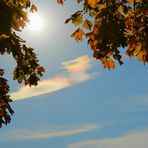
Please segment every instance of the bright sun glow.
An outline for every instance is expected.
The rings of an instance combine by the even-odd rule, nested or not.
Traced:
[[[36,13],[31,13],[33,14],[29,14],[29,19],[30,21],[27,27],[29,31],[36,33],[40,33],[41,31],[45,29],[45,24],[46,24],[44,19],[41,15]]]

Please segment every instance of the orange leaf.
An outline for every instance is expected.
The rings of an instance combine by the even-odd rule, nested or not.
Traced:
[[[86,36],[86,37],[91,39],[94,40],[94,36],[93,32],[89,32],[91,33],[87,33]]]
[[[115,64],[114,61],[113,61],[109,59],[105,59],[105,61],[103,61],[104,67],[105,68],[110,69],[114,69],[115,68]]]
[[[145,50],[141,51],[140,51],[137,56],[138,56],[138,60],[144,62],[146,62],[147,51]]]
[[[70,36],[72,37],[77,41],[82,41],[83,35],[85,35],[85,33],[79,28]]]
[[[144,61],[143,55],[142,51],[138,53],[138,60],[140,61]]]

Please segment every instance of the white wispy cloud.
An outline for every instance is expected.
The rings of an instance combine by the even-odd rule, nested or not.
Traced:
[[[134,132],[136,133],[131,133],[122,137],[114,138],[99,140],[93,140],[81,141],[77,143],[75,143],[68,145],[68,148],[146,148],[148,145],[148,139],[147,141],[148,133],[148,129],[144,130],[146,131]]]
[[[68,126],[67,128],[63,128],[56,130],[46,130],[48,129],[44,130],[37,131],[31,130],[22,130],[8,131],[10,132],[0,134],[0,140],[34,140],[50,138],[60,137],[65,136],[69,136],[76,135],[84,133],[93,131],[94,130],[102,128],[102,126],[94,124],[89,124],[87,125],[72,126],[70,127]]]
[[[70,86],[71,85],[70,81],[67,77],[61,76],[56,76],[54,77],[53,77],[47,80],[40,81],[36,87],[35,86],[33,87],[25,86],[21,88],[17,91],[12,93],[11,96],[12,97],[14,101],[19,100],[25,99],[36,96],[43,95],[45,94],[54,92]]]
[[[91,61],[89,57],[87,56],[82,56],[75,59],[68,61],[62,63],[62,69],[64,69],[66,73],[65,75],[58,75],[50,78],[46,80],[40,81],[38,84],[38,86],[34,87],[25,86],[12,93],[11,96],[12,97],[14,101],[19,100],[26,99],[32,97],[54,92],[71,86],[89,80],[95,76],[97,74],[95,73],[89,73],[87,72],[88,70],[91,66],[90,61]]]

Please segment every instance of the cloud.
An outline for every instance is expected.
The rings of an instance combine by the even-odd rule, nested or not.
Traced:
[[[147,141],[148,133],[148,128],[147,130],[139,132],[133,133],[131,133],[122,137],[116,138],[107,139],[99,140],[93,140],[83,141],[76,143],[68,145],[68,148],[146,148],[148,145],[148,139]]]
[[[89,60],[88,56],[83,56],[79,57],[75,59],[70,61],[64,62],[61,64],[63,65],[65,70],[69,73],[69,76],[71,80],[73,83],[77,83],[82,82],[88,80],[93,76],[92,74],[88,74],[86,71],[91,67],[90,62],[90,58]]]
[[[46,130],[40,131],[24,130],[20,130],[10,131],[6,133],[2,133],[1,135],[2,135],[0,140],[31,140],[35,139],[34,140],[50,138],[61,137],[65,136],[69,136],[81,134],[83,133],[90,132],[97,129],[102,128],[101,126],[93,124],[91,124],[87,125],[75,126],[75,127],[73,126],[58,130],[48,130],[50,131]]]
[[[32,97],[54,92],[71,86],[89,80],[95,76],[97,74],[95,73],[88,73],[87,71],[91,66],[90,61],[91,61],[88,56],[82,56],[73,60],[64,62],[62,64],[62,70],[63,68],[66,73],[65,75],[58,75],[45,80],[39,82],[37,87],[33,87],[25,86],[21,88],[15,92],[12,93],[11,96],[12,97],[14,101],[19,100],[26,99]]]
[[[70,81],[67,77],[61,76],[57,76],[52,78],[51,79],[45,80],[39,82],[38,86],[34,87],[31,87],[31,88],[27,86],[21,88],[17,91],[11,94],[11,98],[12,97],[14,101],[19,100],[25,99],[36,96],[42,95],[53,92],[57,91],[70,86],[71,85]]]

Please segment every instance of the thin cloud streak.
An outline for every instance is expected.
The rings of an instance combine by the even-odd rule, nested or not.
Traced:
[[[96,140],[80,141],[80,142],[68,145],[68,148],[101,148],[99,147],[104,148],[146,148],[148,145],[148,139],[147,141],[148,134],[148,130],[143,131],[139,132],[131,133],[122,137],[117,138],[113,138],[100,140]]]
[[[12,97],[14,101],[26,99],[32,97],[46,94],[54,92],[65,88],[70,86],[71,85],[70,82],[68,78],[63,76],[64,77],[60,76],[57,76],[50,79],[41,81],[40,81],[36,87],[31,87],[31,88],[27,86],[21,88],[16,92],[12,93],[11,96]]]
[[[12,97],[14,101],[19,100],[26,99],[32,97],[46,94],[61,90],[62,89],[69,87],[76,84],[81,83],[88,80],[92,79],[96,74],[97,73],[88,73],[87,71],[90,67],[91,69],[90,58],[87,56],[82,56],[73,60],[67,61],[62,63],[62,69],[64,69],[66,73],[65,75],[58,75],[53,77],[46,80],[40,81],[38,84],[38,86],[34,87],[25,86],[21,88],[17,91],[12,93],[11,96]]]
[[[21,130],[10,131],[6,133],[3,133],[1,138],[0,140],[14,140],[12,141],[17,140],[15,141],[20,140],[35,140],[51,138],[67,136],[77,135],[80,134],[93,131],[97,129],[102,128],[101,126],[93,124],[88,124],[90,125],[85,125],[77,126],[69,128],[65,128],[60,130],[45,130],[41,131]]]

